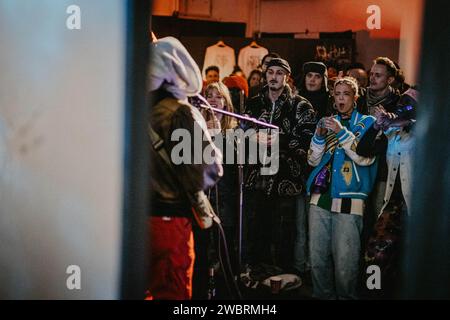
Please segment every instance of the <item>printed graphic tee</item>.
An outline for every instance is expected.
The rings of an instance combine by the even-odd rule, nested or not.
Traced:
[[[250,45],[241,49],[239,53],[238,60],[238,65],[243,71],[246,77],[248,77],[251,71],[257,68],[260,63],[262,59],[269,51],[265,48],[260,46],[256,47],[251,47]]]
[[[210,66],[214,65],[219,67],[220,75],[221,80],[231,74],[236,63],[235,54],[234,49],[226,45],[222,46],[215,44],[215,45],[208,47],[205,52],[204,64],[203,65],[202,76],[205,77],[205,70]]]

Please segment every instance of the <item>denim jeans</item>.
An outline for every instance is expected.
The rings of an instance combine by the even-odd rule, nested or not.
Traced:
[[[315,205],[311,205],[309,212],[310,249],[311,261],[311,271],[313,286],[313,297],[321,299],[356,299],[359,270],[360,252],[361,246],[362,216],[347,214],[334,213],[323,209]]]
[[[299,195],[296,199],[296,230],[294,246],[294,251],[293,268],[302,273],[303,273],[310,269],[310,262],[308,258],[308,249],[307,218],[308,206],[304,195]]]

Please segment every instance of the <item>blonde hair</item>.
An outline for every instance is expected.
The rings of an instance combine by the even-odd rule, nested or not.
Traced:
[[[206,88],[204,94],[206,98],[211,90],[216,89],[220,95],[224,98],[225,102],[224,110],[230,112],[234,112],[234,110],[229,90],[226,85],[221,82],[210,83]],[[227,115],[223,115],[221,119],[221,126],[222,130],[231,129],[236,127],[237,123],[236,119]],[[205,112],[204,115],[205,117]]]
[[[349,86],[352,90],[354,92],[354,96],[357,97],[359,96],[358,91],[358,84],[356,79],[352,77],[348,76],[347,76],[340,78],[336,78],[336,80],[333,87],[333,91],[335,91],[336,86],[340,84],[345,84]]]

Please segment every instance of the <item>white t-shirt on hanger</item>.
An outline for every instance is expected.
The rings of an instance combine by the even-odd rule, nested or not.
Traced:
[[[243,71],[247,78],[249,76],[251,71],[257,68],[261,61],[264,56],[268,53],[268,49],[261,46],[253,47],[249,45],[240,50],[238,58],[238,65]]]
[[[205,57],[203,66],[202,73],[203,78],[205,78],[205,70],[210,66],[214,65],[219,67],[220,73],[220,79],[223,80],[223,78],[228,76],[231,74],[236,63],[235,53],[234,49],[224,44],[222,45],[216,44],[206,48]]]

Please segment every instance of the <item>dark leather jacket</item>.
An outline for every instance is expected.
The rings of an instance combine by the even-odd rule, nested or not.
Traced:
[[[192,144],[194,144],[194,128],[199,129],[206,138],[201,140],[202,152],[208,145],[214,149],[214,163],[207,165],[202,158],[198,165],[194,163],[194,146],[190,148],[191,154],[187,157],[189,164],[185,163],[177,164],[172,163],[172,171],[168,165],[154,149],[150,147],[151,157],[151,163],[150,167],[152,196],[152,215],[165,216],[189,216],[191,212],[191,206],[185,194],[186,191],[192,194],[210,187],[216,183],[222,174],[222,154],[214,145],[207,130],[205,121],[198,110],[187,102],[183,102],[170,97],[161,100],[154,105],[150,112],[150,123],[153,129],[164,141],[164,147],[171,160],[172,149],[184,140],[176,141],[171,141],[172,132],[176,129],[186,129],[190,134]],[[176,151],[174,155],[180,155]]]

